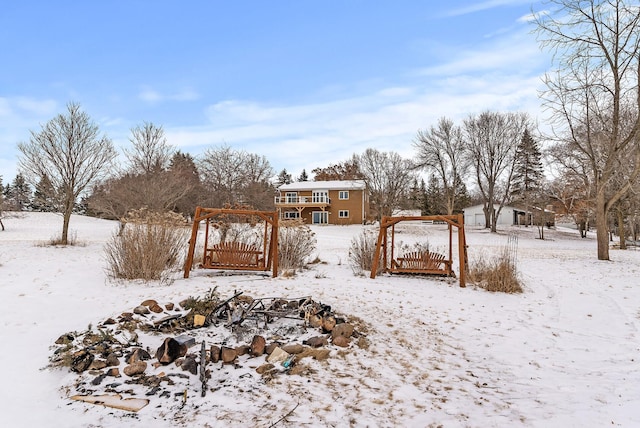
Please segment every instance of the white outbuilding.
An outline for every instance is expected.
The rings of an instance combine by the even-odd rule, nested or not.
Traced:
[[[520,224],[524,224],[525,211],[511,206],[503,206],[497,218],[497,226],[508,226]],[[473,206],[463,209],[465,226],[474,227],[478,226],[483,227],[486,225],[485,217],[482,204]],[[494,210],[498,210],[499,206],[498,204],[494,204]]]

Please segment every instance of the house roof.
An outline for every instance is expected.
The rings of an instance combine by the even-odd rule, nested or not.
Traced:
[[[304,181],[281,185],[277,190],[284,191],[297,191],[320,190],[361,190],[366,188],[365,180],[334,180],[332,181]]]

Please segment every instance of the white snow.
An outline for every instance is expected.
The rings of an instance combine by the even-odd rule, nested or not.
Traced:
[[[3,348],[0,355],[3,426],[46,427],[189,426],[270,426],[297,405],[296,409],[276,426],[382,426],[563,427],[640,426],[640,339],[638,335],[640,312],[640,250],[611,250],[612,261],[597,261],[594,235],[582,239],[572,230],[547,231],[543,242],[531,228],[505,229],[496,234],[476,229],[466,230],[470,259],[504,249],[510,234],[518,235],[517,262],[526,291],[519,295],[493,294],[472,286],[459,288],[457,281],[413,276],[354,276],[347,260],[350,241],[364,226],[313,226],[318,242],[317,254],[323,262],[291,278],[270,278],[252,274],[224,276],[196,270],[188,280],[177,274],[173,284],[109,281],[104,269],[103,246],[117,226],[112,222],[74,215],[70,225],[81,245],[70,247],[40,245],[59,232],[63,218],[54,214],[26,213],[19,218],[5,218],[6,231],[0,233],[0,322]],[[151,397],[151,403],[136,414],[70,400],[66,388],[77,375],[65,369],[46,369],[53,342],[63,333],[80,330],[133,308],[149,297],[162,302],[178,302],[190,296],[201,296],[215,285],[223,297],[240,290],[255,297],[295,297],[309,295],[340,313],[367,321],[370,348],[333,349],[329,361],[312,363],[312,376],[281,375],[267,384],[255,373],[249,360],[240,361],[250,375],[246,377],[229,376],[232,381],[201,399],[196,376],[183,408],[180,401]],[[399,229],[398,239],[408,242],[426,241],[443,249],[448,241],[445,225],[410,225]],[[235,368],[217,366],[212,369],[211,386]]]

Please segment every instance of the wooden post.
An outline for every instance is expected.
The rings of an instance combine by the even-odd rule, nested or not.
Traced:
[[[466,268],[467,270],[466,261],[466,244],[464,222],[464,218],[463,214],[458,214],[457,222],[458,224],[458,236],[459,258],[459,266],[460,271],[459,275],[460,287],[466,287]]]
[[[277,278],[278,272],[278,226],[278,212],[276,211],[273,216],[272,230],[271,243],[270,241],[271,249],[271,257],[273,264],[272,276]]]
[[[196,208],[192,230],[191,237],[189,241],[189,249],[187,257],[184,268],[184,278],[189,278],[189,274],[192,267],[197,235],[200,220],[199,220],[201,209],[198,205]]]

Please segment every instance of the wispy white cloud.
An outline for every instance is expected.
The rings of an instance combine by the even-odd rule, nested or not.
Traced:
[[[226,100],[209,105],[205,111],[210,123],[196,127],[168,128],[167,133],[170,142],[194,154],[201,153],[205,148],[225,143],[237,148],[265,155],[276,169],[286,168],[293,173],[345,160],[353,153],[360,153],[370,147],[385,151],[394,151],[406,157],[414,157],[413,140],[418,129],[429,127],[443,115],[459,122],[470,114],[489,109],[501,111],[526,111],[535,119],[540,110],[538,91],[542,85],[540,77],[544,58],[533,39],[524,37],[523,32],[479,46],[475,50],[453,51],[452,59],[435,66],[415,71],[405,78],[404,84],[378,84],[378,89],[365,95],[350,95],[345,92],[331,101],[301,104],[277,104],[238,99]]]
[[[200,98],[200,96],[193,88],[183,88],[174,93],[164,94],[148,86],[144,86],[138,94],[138,98],[143,101],[151,103],[157,103],[163,101],[191,101]]]
[[[456,16],[460,16],[478,12],[499,7],[516,5],[529,4],[532,2],[529,0],[487,0],[485,1],[473,3],[463,7],[456,8],[450,9],[445,12],[444,16],[451,17]]]

